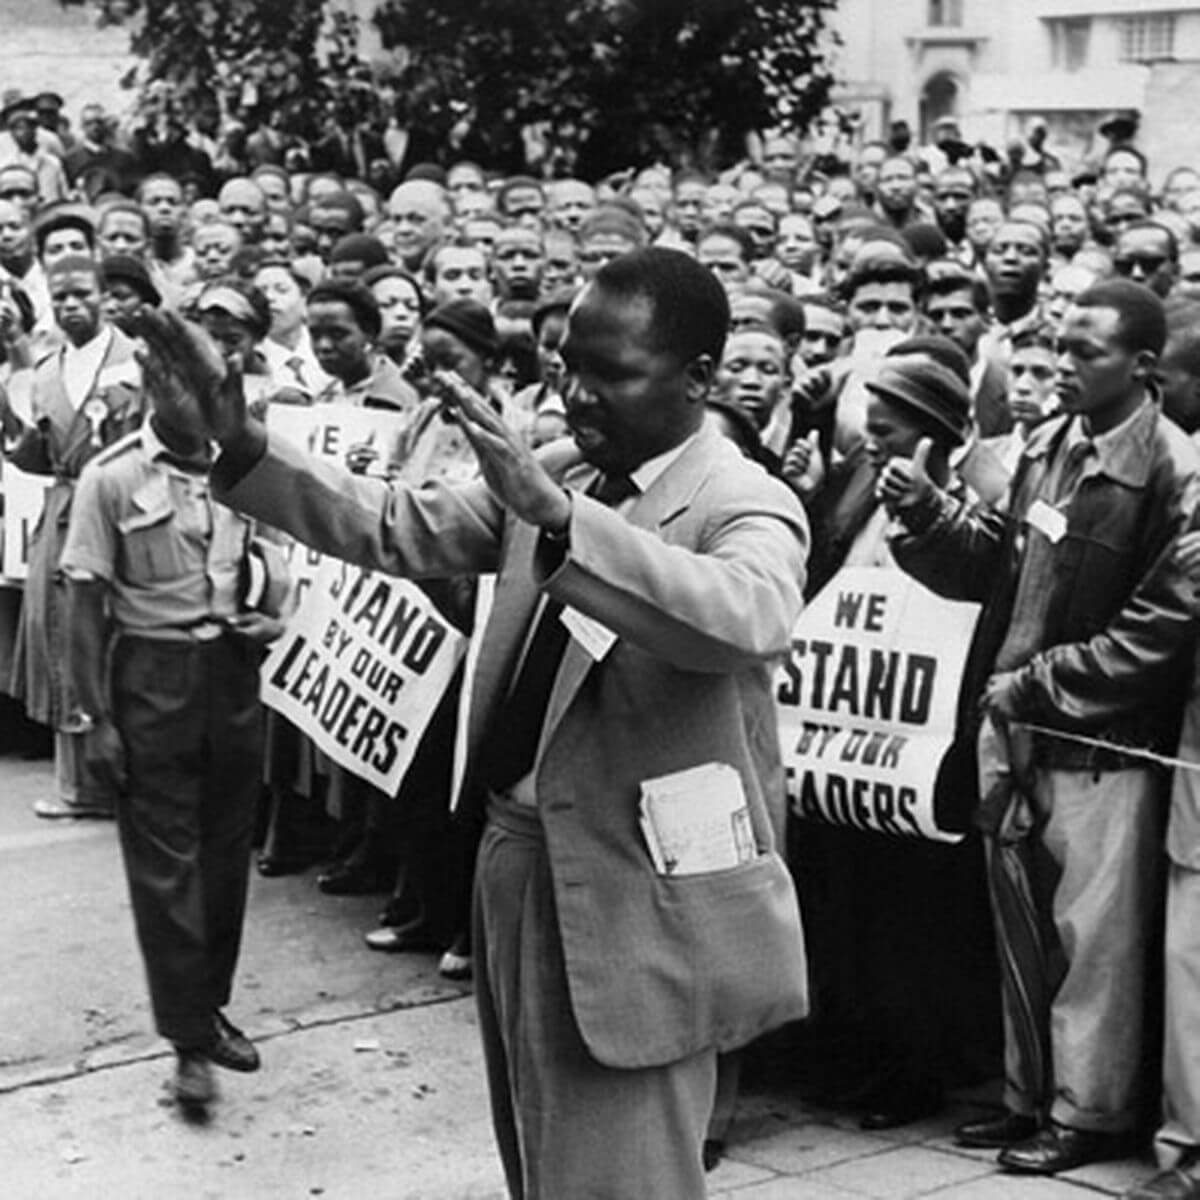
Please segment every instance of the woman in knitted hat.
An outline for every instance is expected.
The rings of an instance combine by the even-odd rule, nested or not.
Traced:
[[[989,926],[981,863],[971,842],[950,845],[807,821],[796,841],[795,870],[809,932],[810,972],[821,1022],[814,1045],[830,1053],[826,1099],[858,1107],[863,1128],[877,1130],[906,1125],[941,1109],[946,1087],[960,1080],[964,1054],[985,1055],[998,1039],[994,971],[985,954],[963,954],[964,945],[988,946]],[[891,460],[919,458],[942,487],[962,488],[952,475],[949,456],[966,441],[971,429],[967,386],[939,346],[885,356],[869,381],[864,441],[830,468],[823,487],[806,501],[812,527],[809,596],[818,592],[845,566],[896,567],[888,545],[890,519],[877,494],[877,478]],[[943,802],[965,806],[973,796],[972,784],[946,773],[937,795],[942,826],[957,822]]]

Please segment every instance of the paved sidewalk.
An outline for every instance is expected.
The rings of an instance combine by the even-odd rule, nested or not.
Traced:
[[[963,1149],[954,1144],[950,1133],[959,1122],[983,1114],[997,1088],[962,1095],[939,1117],[897,1130],[869,1134],[858,1129],[855,1117],[814,1110],[778,1090],[751,1089],[740,1101],[726,1158],[710,1178],[713,1198],[733,1200],[848,1200],[855,1196],[891,1200],[930,1197],[964,1200],[1086,1200],[1086,1196],[1118,1195],[1153,1172],[1151,1160],[1132,1160],[1088,1166],[1050,1180],[1004,1174],[995,1167],[995,1152]]]
[[[219,1072],[222,1096],[206,1126],[183,1122],[164,1092],[172,1060],[158,1048],[90,1069],[30,1079],[0,1093],[0,1192],[6,1200],[92,1200],[101,1195],[126,1200],[301,1200],[362,1200],[502,1200],[505,1194],[491,1139],[473,1002],[466,997],[387,1012],[363,1011],[299,1026],[273,1018],[246,1024],[261,1046],[265,1069],[251,1076]],[[885,1134],[862,1134],[851,1119],[808,1110],[788,1096],[759,1087],[744,1095],[731,1136],[728,1157],[710,1177],[712,1200],[830,1200],[944,1197],[959,1200],[1075,1200],[1115,1194],[1150,1171],[1149,1164],[1133,1162],[1087,1168],[1052,1182],[996,1174],[989,1154],[955,1149],[947,1136],[954,1124],[979,1108],[960,1103],[938,1120]]]

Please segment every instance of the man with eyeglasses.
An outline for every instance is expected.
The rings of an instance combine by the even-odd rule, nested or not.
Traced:
[[[1163,300],[1169,295],[1174,285],[1178,269],[1178,242],[1173,232],[1166,226],[1153,221],[1147,221],[1129,226],[1121,232],[1116,241],[1113,258],[1114,272],[1147,287]]]

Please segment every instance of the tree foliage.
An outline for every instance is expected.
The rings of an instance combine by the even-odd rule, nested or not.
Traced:
[[[414,122],[443,134],[467,118],[485,146],[512,149],[516,130],[530,126],[548,141],[550,152],[578,156],[578,167],[592,173],[660,157],[676,161],[686,156],[685,147],[704,147],[709,156],[739,152],[746,131],[779,124],[801,129],[825,103],[832,80],[823,44],[824,17],[836,0],[538,0],[383,0],[375,19],[386,47],[404,47],[408,56],[399,84]]]
[[[676,163],[697,156],[706,163],[740,155],[746,132],[775,125],[800,129],[825,105],[832,79],[826,52],[825,16],[837,0],[380,0],[374,19],[386,47],[398,53],[385,78],[378,70],[373,79],[358,59],[354,21],[327,8],[323,0],[95,0],[104,21],[136,19],[132,48],[142,59],[136,78],[145,88],[167,84],[182,109],[193,111],[216,95],[227,112],[270,114],[297,134],[312,133],[337,96],[355,92],[363,113],[396,104],[397,116],[454,154],[471,151],[517,170],[528,160],[591,174],[658,159]]]
[[[350,17],[327,14],[324,0],[95,0],[101,24],[129,24],[132,51],[141,60],[124,82],[158,103],[166,93],[184,113],[195,113],[216,100],[225,111],[266,117],[271,114],[284,126],[304,135],[316,129],[332,97],[352,86],[367,88],[357,54],[356,30]],[[324,51],[317,53],[324,32]]]

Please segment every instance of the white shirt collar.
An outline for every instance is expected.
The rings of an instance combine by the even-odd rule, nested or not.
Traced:
[[[101,367],[108,352],[113,336],[111,326],[103,325],[94,337],[79,348],[67,342],[62,351],[62,377],[65,391],[72,408],[77,411],[94,386]]]
[[[678,445],[659,455],[644,462],[630,473],[630,477],[642,495],[651,488],[650,487],[667,469],[696,439],[700,435],[698,431]]]

